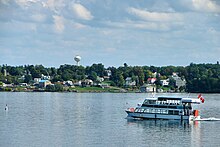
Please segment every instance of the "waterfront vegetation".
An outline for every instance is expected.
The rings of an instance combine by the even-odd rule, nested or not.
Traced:
[[[183,91],[190,92],[220,93],[220,66],[218,61],[216,64],[196,64],[192,63],[188,66],[166,66],[162,67],[148,66],[128,66],[125,62],[124,65],[117,68],[115,67],[111,67],[105,68],[103,64],[93,64],[92,66],[82,67],[84,66],[66,65],[62,65],[58,68],[52,67],[45,67],[42,65],[30,65],[18,66],[0,65],[0,91],[46,91],[51,92],[58,91],[81,92],[139,92],[140,87],[145,84],[149,84],[148,78],[154,78],[157,80],[153,83],[157,89],[161,89],[166,92],[169,91],[175,92],[179,92]],[[172,73],[176,73],[180,78],[185,80],[186,82],[185,86],[178,87],[176,82],[172,77]],[[39,87],[35,80],[37,78],[41,78],[46,77],[51,83],[43,87]],[[165,80],[169,78],[169,84],[165,86],[161,84],[161,80]],[[130,77],[130,80],[136,83],[132,85],[126,84],[126,79]],[[88,79],[92,81],[92,84],[84,81]],[[69,81],[74,84],[65,84],[65,81]],[[79,84],[79,81],[83,83]]]

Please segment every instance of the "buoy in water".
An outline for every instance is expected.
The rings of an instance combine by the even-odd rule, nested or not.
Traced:
[[[8,107],[6,103],[5,110],[6,111],[8,111]]]

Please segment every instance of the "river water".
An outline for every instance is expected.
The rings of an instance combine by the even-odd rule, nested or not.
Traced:
[[[71,146],[82,147],[102,147],[106,146],[129,147],[138,146],[142,147],[151,146],[191,146],[195,147],[206,146],[220,146],[220,121],[216,121],[182,122],[181,121],[151,120],[137,121],[125,119],[127,115],[124,110],[129,107],[134,106],[138,103],[142,102],[150,94],[138,93],[58,93],[10,92],[0,92],[0,147],[67,147]],[[206,118],[213,117],[220,118],[220,94],[204,94],[205,102],[199,106],[201,117]],[[187,94],[157,94],[161,96],[166,95],[187,96]],[[9,109],[7,112],[4,109],[7,103]],[[197,97],[197,94],[191,94],[190,97]]]

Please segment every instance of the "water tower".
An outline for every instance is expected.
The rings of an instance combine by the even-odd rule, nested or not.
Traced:
[[[77,66],[79,66],[79,61],[80,63],[81,57],[78,55],[77,54],[74,58],[75,62],[76,60]]]

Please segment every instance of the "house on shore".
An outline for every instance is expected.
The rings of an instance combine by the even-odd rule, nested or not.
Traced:
[[[156,92],[156,85],[154,84],[144,84],[144,85],[140,87],[140,92],[144,93],[149,92]]]
[[[39,83],[39,88],[44,88],[48,85],[49,85],[53,84],[48,80],[40,80]]]
[[[185,79],[178,76],[177,73],[173,73],[172,77],[175,81],[175,83],[177,88],[184,87],[186,86],[186,80]]]
[[[161,85],[164,86],[169,86],[169,79],[164,79],[166,80],[160,80]]]
[[[125,86],[129,87],[130,86],[136,86],[136,81],[134,79],[133,81],[131,77],[127,77],[125,80]]]

